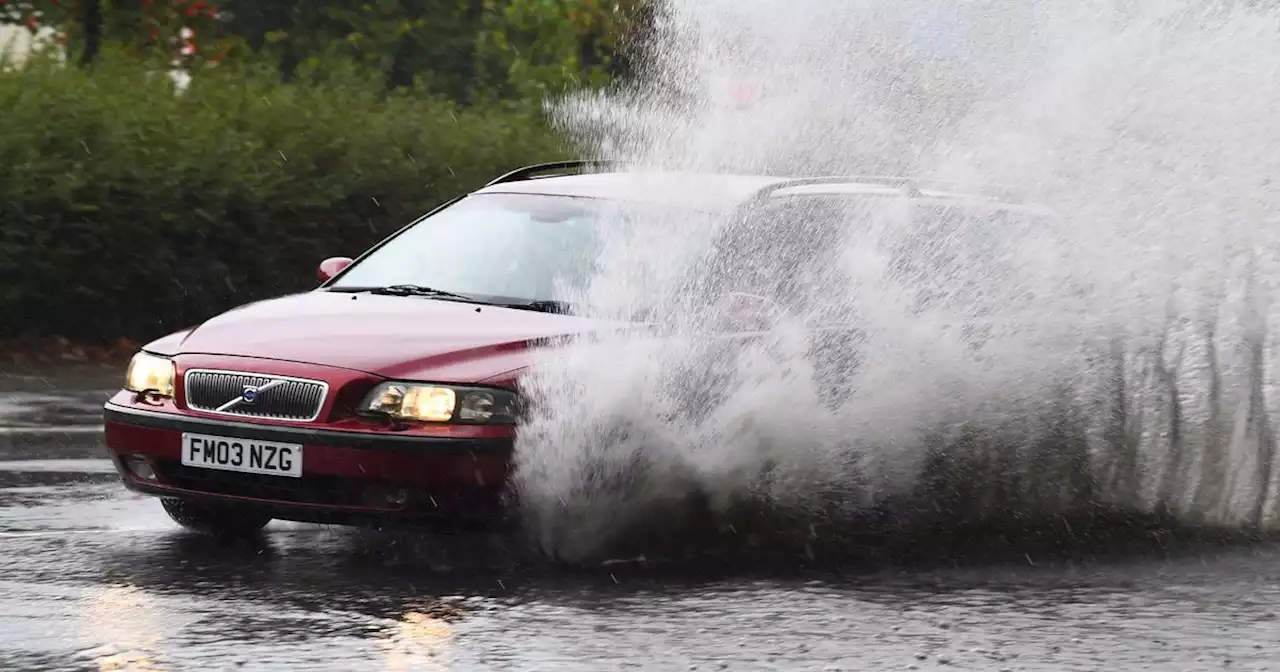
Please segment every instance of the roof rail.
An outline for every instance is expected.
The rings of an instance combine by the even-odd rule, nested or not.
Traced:
[[[757,191],[751,200],[762,200],[783,189],[801,186],[816,185],[867,184],[899,189],[908,197],[915,198],[923,196],[921,189],[951,189],[964,192],[965,186],[958,183],[919,180],[915,178],[888,176],[822,176],[814,177],[787,179],[767,186]],[[987,187],[984,192],[972,193],[975,197],[997,199],[1013,203],[1020,203],[1023,199],[1011,190]]]
[[[535,179],[545,172],[562,171],[570,169],[605,168],[619,167],[625,164],[616,161],[593,160],[566,160],[568,161],[550,162],[526,166],[509,172],[491,181],[485,186],[491,186],[503,183]]]

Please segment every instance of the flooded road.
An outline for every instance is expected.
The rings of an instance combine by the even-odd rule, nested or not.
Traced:
[[[0,376],[0,670],[616,670],[1280,670],[1280,546],[1269,542],[1108,556],[1044,559],[1016,553],[1003,560],[959,566],[874,566],[840,573],[787,566],[735,570],[733,563],[675,567],[649,562],[570,570],[523,562],[499,539],[482,536],[416,537],[274,522],[260,540],[231,545],[183,532],[169,521],[156,502],[120,488],[98,441],[97,407],[115,381],[95,373],[57,378]]]

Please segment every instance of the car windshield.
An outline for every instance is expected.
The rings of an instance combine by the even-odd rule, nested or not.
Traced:
[[[471,195],[408,228],[349,268],[329,289],[339,291],[400,286],[414,286],[459,295],[481,302],[519,305],[561,301],[586,285],[596,270],[601,251],[603,230],[624,228],[642,216],[661,215],[670,219],[672,212],[652,206],[556,195],[495,193]],[[691,213],[679,213],[687,219]]]

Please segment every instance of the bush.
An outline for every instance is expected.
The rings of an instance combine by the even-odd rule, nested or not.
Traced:
[[[326,256],[355,254],[437,204],[517,165],[563,158],[563,146],[535,114],[458,107],[447,101],[378,93],[381,82],[283,85],[269,78],[214,70],[198,74],[186,92],[176,92],[167,74],[104,59],[88,71],[39,62],[0,76],[0,338],[64,337],[86,341],[152,337],[200,321],[234,305],[314,286],[314,268]]]

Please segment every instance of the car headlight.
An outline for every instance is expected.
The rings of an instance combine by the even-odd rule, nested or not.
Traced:
[[[359,410],[392,416],[400,419],[425,422],[450,422],[470,424],[514,424],[517,412],[517,396],[512,392],[500,389],[434,385],[399,382],[390,382],[379,385],[367,395]]]
[[[143,352],[139,352],[131,360],[127,369],[125,389],[137,393],[149,393],[162,397],[172,397],[174,393],[175,367],[172,360],[160,357]]]

